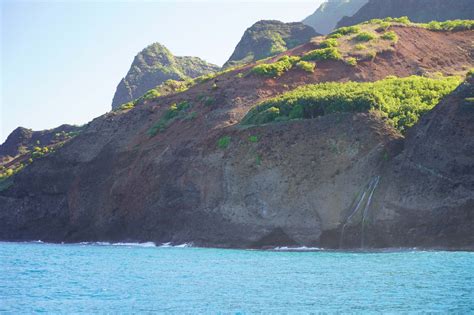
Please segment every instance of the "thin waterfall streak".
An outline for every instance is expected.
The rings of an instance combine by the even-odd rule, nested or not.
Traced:
[[[354,209],[346,220],[342,228],[341,233],[339,245],[340,249],[342,247],[344,239],[344,232],[346,227],[350,222],[357,212],[361,205],[363,200],[365,199],[365,196],[369,187],[365,188],[362,195],[357,203],[356,207]]]
[[[366,218],[367,214],[370,207],[371,201],[375,190],[379,182],[380,178],[380,176],[376,176],[371,183],[370,194],[369,194],[365,208],[363,212],[361,227],[361,248],[365,248],[363,247],[365,246],[364,241],[365,226]]]

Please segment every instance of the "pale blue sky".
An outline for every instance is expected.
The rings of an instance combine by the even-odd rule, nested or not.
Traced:
[[[96,1],[41,1],[1,0],[1,65],[0,144],[15,127],[21,126],[37,130],[55,127],[63,123],[82,124],[110,110],[112,98],[119,80],[125,75],[136,53],[153,42],[159,42],[165,45],[176,55],[197,56],[221,66],[231,54],[246,28],[261,19],[276,19],[286,22],[299,21],[315,11],[323,0],[251,1],[165,1],[114,1],[110,0]]]

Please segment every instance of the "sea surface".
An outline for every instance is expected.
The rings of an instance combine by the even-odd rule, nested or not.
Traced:
[[[138,244],[87,244],[61,245],[37,243],[0,243],[0,312],[19,314],[38,312],[61,313],[128,313],[223,314],[299,314],[326,312],[361,313],[376,312],[391,313],[432,312],[467,314],[474,313],[474,252],[417,251],[413,250],[374,252],[303,251],[287,251],[283,248],[273,251],[214,249],[186,247],[156,246],[152,243]]]

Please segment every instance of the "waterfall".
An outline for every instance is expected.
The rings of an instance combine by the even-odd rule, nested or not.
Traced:
[[[359,210],[364,203],[365,201],[365,206],[362,212],[362,216],[361,223],[362,227],[361,234],[361,242],[362,248],[364,245],[364,227],[366,219],[367,214],[371,203],[372,197],[380,179],[380,176],[375,176],[370,180],[368,184],[365,185],[362,192],[356,202],[354,207],[345,221],[342,228],[340,238],[339,244],[339,248],[343,247],[345,228],[351,223],[353,218],[356,214],[360,212]]]
[[[380,178],[380,176],[376,176],[372,181],[370,191],[370,193],[367,200],[366,206],[363,212],[361,226],[361,248],[364,248],[364,234],[365,230],[366,218],[371,202],[374,192],[379,182]]]

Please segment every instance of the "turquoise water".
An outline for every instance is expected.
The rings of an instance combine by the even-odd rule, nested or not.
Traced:
[[[29,243],[0,243],[0,312],[19,313],[41,312],[64,313],[78,312],[95,313],[123,313],[138,312],[228,314],[338,312],[441,312],[474,313],[474,252],[432,252],[410,251],[361,253],[317,251],[311,252],[254,251],[192,248],[171,248],[128,246],[60,245]]]

